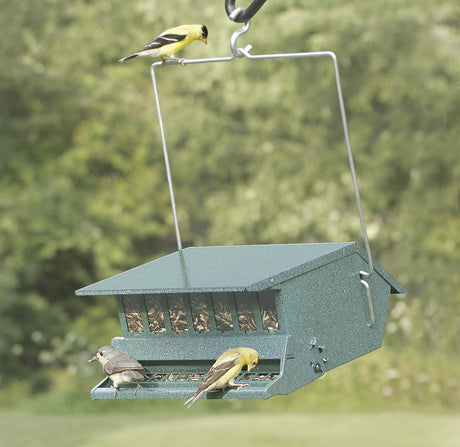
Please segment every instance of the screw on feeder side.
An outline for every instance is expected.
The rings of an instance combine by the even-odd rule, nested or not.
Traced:
[[[310,366],[311,365],[314,372],[314,373],[319,374],[323,374],[322,367],[321,369],[321,364],[318,362],[310,362]]]

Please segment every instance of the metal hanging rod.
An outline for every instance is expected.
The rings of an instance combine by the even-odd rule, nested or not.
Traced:
[[[250,26],[250,21],[247,21],[242,28],[234,32],[231,38],[231,45],[232,56],[197,59],[187,59],[182,62],[182,65],[226,62],[230,62],[238,58],[244,57],[250,60],[282,59],[305,58],[313,58],[328,57],[332,59],[333,64],[342,123],[348,158],[353,184],[356,203],[360,221],[363,241],[367,257],[369,268],[369,272],[360,271],[360,281],[366,288],[369,291],[368,284],[365,278],[369,277],[373,274],[374,270],[372,257],[362,209],[349,135],[345,109],[340,80],[339,70],[336,55],[331,51],[287,53],[254,55],[250,54],[252,46],[248,45],[244,48],[237,48],[237,41],[239,37],[247,32]],[[182,250],[182,244],[180,234],[173,189],[171,173],[162,116],[155,73],[155,69],[167,65],[178,65],[179,61],[166,61],[166,63],[156,62],[151,65],[151,74],[156,104],[159,120],[160,129],[165,161],[175,227],[178,248],[180,253]],[[368,293],[371,325],[373,322],[372,299]]]

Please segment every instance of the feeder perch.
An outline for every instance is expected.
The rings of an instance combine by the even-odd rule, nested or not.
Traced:
[[[390,293],[404,293],[404,287],[374,260],[374,274],[367,280],[372,293],[370,302],[360,274],[368,265],[365,252],[356,242],[269,245],[192,247],[168,255],[78,290],[76,295],[116,295],[123,337],[115,337],[111,343],[116,349],[134,356],[146,368],[149,378],[134,396],[136,385],[121,388],[117,398],[188,398],[193,395],[207,371],[220,354],[231,347],[252,347],[260,353],[260,363],[249,373],[243,371],[235,382],[251,385],[239,390],[208,392],[206,398],[268,398],[280,394],[288,394],[316,379],[329,370],[381,347]],[[105,379],[91,391],[92,399],[112,399],[114,395],[110,379]]]

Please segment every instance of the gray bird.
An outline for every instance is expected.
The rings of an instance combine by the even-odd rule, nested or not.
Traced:
[[[97,350],[96,355],[87,362],[97,361],[102,365],[104,373],[112,380],[115,391],[115,399],[120,386],[122,385],[145,380],[148,378],[145,370],[139,362],[134,357],[116,350],[111,346],[103,346]],[[137,384],[135,395],[140,387],[139,382]]]

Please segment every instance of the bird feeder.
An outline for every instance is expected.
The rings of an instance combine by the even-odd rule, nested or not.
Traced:
[[[304,243],[275,245],[217,246],[182,248],[176,211],[166,142],[155,74],[156,67],[165,68],[178,62],[155,63],[150,67],[159,121],[178,247],[176,252],[78,290],[76,295],[115,295],[117,300],[122,336],[112,339],[115,348],[136,358],[145,369],[149,378],[136,393],[136,384],[121,387],[117,398],[190,398],[198,388],[204,376],[216,359],[229,348],[248,347],[258,350],[260,362],[251,372],[242,371],[234,383],[249,384],[240,390],[213,391],[206,394],[206,398],[269,398],[275,395],[288,394],[316,379],[331,369],[379,348],[382,343],[390,293],[405,293],[400,283],[372,258],[363,218],[349,139],[336,57],[330,52],[251,55],[251,46],[236,48],[236,39],[250,28],[248,20],[242,29],[234,33],[231,40],[232,57],[185,60],[185,64],[230,62],[242,56],[250,60],[331,57],[333,62],[344,133],[365,248],[355,242]],[[106,378],[91,391],[92,399],[113,399],[114,395],[110,380]]]
[[[279,394],[287,394],[316,379],[329,370],[380,347],[382,343],[390,293],[404,293],[404,288],[382,267],[374,261],[375,274],[368,280],[372,295],[371,302],[360,280],[360,273],[368,266],[363,249],[355,242],[270,245],[192,247],[168,255],[78,290],[76,295],[116,295],[123,337],[113,338],[112,346],[137,358],[150,377],[134,395],[137,386],[121,387],[117,398],[188,398],[194,394],[201,380],[217,357],[229,347],[251,347],[258,351],[260,358],[258,366],[249,373],[243,371],[235,382],[251,385],[239,390],[209,392],[206,398],[257,398],[266,399]],[[105,379],[92,390],[92,399],[112,399],[114,395],[110,379]]]

